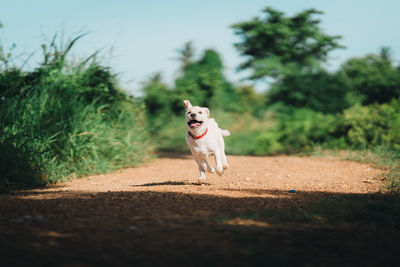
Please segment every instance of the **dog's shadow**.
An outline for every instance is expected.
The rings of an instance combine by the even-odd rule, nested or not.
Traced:
[[[170,181],[153,183],[149,183],[138,185],[131,185],[134,187],[143,187],[160,186],[185,186],[189,185],[196,186],[206,185],[210,185],[209,183],[201,182],[190,182],[186,180],[184,181]]]

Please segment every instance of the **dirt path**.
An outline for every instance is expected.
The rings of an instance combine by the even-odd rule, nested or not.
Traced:
[[[198,171],[192,157],[170,155],[141,167],[70,181],[46,189],[21,192],[0,196],[0,253],[4,266],[173,266],[249,266],[260,265],[285,266],[292,264],[303,266],[330,266],[391,265],[400,263],[398,248],[400,237],[399,227],[385,211],[390,196],[379,193],[382,183],[379,178],[381,171],[364,164],[324,158],[290,157],[245,157],[229,156],[230,169],[221,177],[209,173],[206,185],[197,183]]]

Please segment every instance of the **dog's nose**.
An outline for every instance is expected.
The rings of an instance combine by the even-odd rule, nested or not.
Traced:
[[[191,116],[189,117],[193,118],[197,115],[193,113],[189,115]]]

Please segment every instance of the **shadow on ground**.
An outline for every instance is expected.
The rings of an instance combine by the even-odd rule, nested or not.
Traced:
[[[395,196],[380,194],[343,194],[316,192],[304,192],[288,195],[286,191],[264,190],[270,197],[258,197],[234,198],[211,195],[148,191],[95,193],[69,192],[24,193],[0,197],[0,252],[2,266],[141,266],[286,266],[290,265],[303,266],[395,266],[400,264],[400,200]]]
[[[171,181],[161,182],[149,183],[137,185],[133,185],[133,187],[143,187],[162,186],[171,186],[169,185],[176,186],[186,186],[190,185],[195,186],[210,185],[209,183],[201,182],[197,182],[195,183],[188,180],[183,180],[185,181]]]

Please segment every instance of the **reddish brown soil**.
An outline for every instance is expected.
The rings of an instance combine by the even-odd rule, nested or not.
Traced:
[[[291,157],[252,157],[228,156],[230,167],[222,177],[208,173],[206,185],[197,183],[198,171],[194,161],[189,156],[169,155],[137,168],[132,168],[108,174],[78,179],[55,185],[45,189],[19,192],[0,196],[0,265],[9,266],[182,266],[256,266],[260,265],[285,266],[292,264],[303,266],[330,266],[391,265],[400,263],[398,249],[400,234],[398,225],[380,211],[388,202],[386,194],[379,193],[383,182],[378,178],[381,171],[364,164],[325,158]]]

